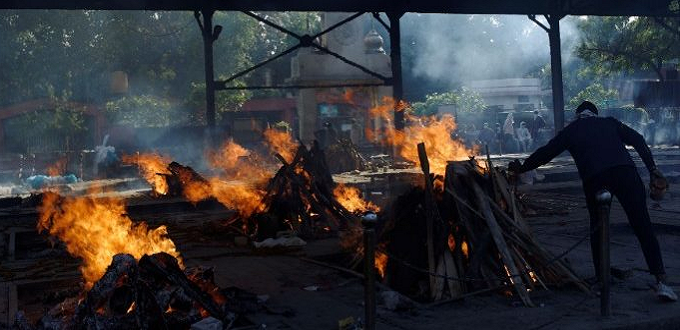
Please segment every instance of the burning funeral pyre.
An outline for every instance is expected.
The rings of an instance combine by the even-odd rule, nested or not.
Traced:
[[[457,298],[483,292],[500,291],[517,295],[526,306],[534,306],[528,293],[538,288],[571,284],[586,292],[590,292],[588,288],[561,259],[555,257],[539,245],[521,214],[519,204],[503,173],[489,163],[481,168],[475,159],[467,161],[450,162],[446,168],[445,177],[429,174],[428,166],[423,166],[426,181],[425,185],[414,188],[399,198],[382,215],[387,218],[375,264],[387,285],[409,296],[427,301]],[[427,164],[424,148],[420,148],[423,162]]]
[[[244,302],[245,293],[235,288],[223,289],[215,285],[213,269],[200,267],[185,268],[173,241],[168,238],[165,226],[150,230],[144,222],[135,223],[127,216],[123,201],[115,198],[63,197],[53,193],[43,193],[38,229],[47,231],[61,240],[69,253],[82,260],[81,272],[85,281],[83,290],[79,296],[68,298],[47,312],[35,326],[18,316],[16,323],[23,329],[186,329],[195,323],[208,318],[228,328],[238,325],[250,325],[241,315],[257,304],[256,298],[252,295]]]
[[[209,155],[210,164],[217,174],[207,179],[189,167],[173,162],[163,166],[158,160],[167,158],[153,154],[127,158],[128,162],[138,164],[145,178],[153,188],[155,194],[181,196],[192,202],[213,198],[226,207],[236,211],[234,217],[227,221],[227,225],[239,225],[242,234],[257,240],[274,237],[278,231],[293,231],[304,237],[322,237],[357,224],[359,213],[369,210],[378,210],[376,206],[364,200],[359,189],[334,183],[324,152],[315,141],[310,148],[299,142],[293,142],[290,134],[266,130],[265,135],[267,143],[280,166],[274,171],[275,165],[268,164],[264,157],[244,148],[232,141],[225,143],[220,150]],[[152,178],[145,173],[157,173]]]
[[[381,132],[367,130],[367,135],[380,134],[376,141],[395,148],[401,158],[422,168],[425,180],[401,197],[379,215],[383,222],[375,266],[383,281],[394,289],[420,300],[438,300],[461,297],[481,292],[500,291],[516,295],[528,306],[532,305],[529,292],[541,286],[573,284],[585,291],[589,290],[563,261],[554,257],[539,245],[522,217],[518,203],[502,172],[488,162],[480,162],[468,157],[479,152],[452,138],[456,125],[452,117],[418,119],[406,114],[412,125],[403,131],[393,129],[388,113],[397,105],[388,102],[370,111],[374,118],[379,118],[387,124]],[[361,261],[363,250],[360,241],[359,215],[366,211],[378,211],[377,207],[364,200],[356,188],[334,183],[324,153],[315,141],[310,148],[292,140],[291,134],[268,130],[264,135],[271,152],[279,162],[278,170],[264,157],[230,141],[208,156],[212,170],[206,178],[192,169],[156,155],[138,155],[125,160],[139,165],[142,173],[157,194],[182,196],[193,202],[212,198],[236,212],[227,225],[241,228],[241,233],[255,240],[273,237],[279,232],[289,230],[306,237],[320,237],[342,232],[344,246],[357,253],[353,268]]]

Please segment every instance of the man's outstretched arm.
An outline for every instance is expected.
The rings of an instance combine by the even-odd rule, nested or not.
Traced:
[[[618,122],[617,130],[620,137],[623,142],[627,145],[633,146],[633,147],[639,155],[647,168],[650,172],[657,168],[656,166],[650,149],[646,143],[643,136],[633,129],[626,125],[620,122]]]
[[[538,149],[527,158],[519,169],[519,173],[527,172],[547,163],[562,152],[566,150],[567,147],[566,142],[567,140],[565,136],[564,129],[560,133],[543,146]]]

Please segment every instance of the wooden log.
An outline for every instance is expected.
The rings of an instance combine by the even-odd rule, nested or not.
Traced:
[[[560,260],[553,261],[553,264],[557,274],[561,274],[566,277],[585,293],[592,294],[592,292],[588,286],[567,266]],[[542,247],[536,243],[532,236],[525,236],[520,239],[525,242],[532,242],[532,247],[527,249],[531,250],[533,254],[542,260],[542,264],[549,262],[552,258],[550,253]],[[517,225],[513,220],[502,211],[498,205],[493,203],[489,203],[495,208],[500,211],[500,215],[510,224]],[[525,235],[526,233],[517,230],[516,234]]]
[[[533,236],[528,226],[521,215],[518,208],[514,193],[510,188],[506,180],[500,175],[496,174],[494,177],[496,184],[501,192],[505,200],[510,206],[512,214],[512,218],[514,222],[518,224],[527,235]]]
[[[458,268],[454,261],[454,259],[449,251],[445,250],[443,253],[443,260],[447,276],[453,278],[460,278],[459,274],[462,274],[462,268]],[[463,293],[462,284],[460,281],[453,279],[447,279],[447,283],[449,290],[450,296],[453,297],[459,296]],[[457,270],[460,269],[460,271]]]
[[[152,256],[144,255],[139,261],[139,265],[140,269],[144,269],[164,278],[169,282],[182,288],[185,294],[202,306],[210,315],[220,320],[224,320],[226,316],[224,312],[212,299],[208,293],[202,291],[198,286],[188,279],[184,273],[180,269],[177,264],[177,260],[165,253],[159,253]]]
[[[446,271],[447,271],[443,255],[440,255],[437,264],[435,272],[437,276],[429,275],[434,278],[434,284],[431,288],[431,292],[435,301],[441,300],[443,296],[444,291],[446,282]]]
[[[436,272],[436,267],[434,249],[434,218],[439,216],[438,210],[434,201],[432,194],[432,183],[430,179],[429,164],[424,143],[419,143],[417,146],[421,167],[425,180],[426,219],[427,241],[428,263],[430,275],[430,287],[431,295],[433,298],[440,294],[437,290],[436,276],[431,275]]]
[[[519,296],[525,305],[533,307],[533,303],[527,293],[526,287],[523,282],[512,256],[504,238],[501,229],[498,224],[483,191],[477,183],[471,180],[473,189],[477,199],[480,208],[485,217],[485,220],[488,226],[493,239],[501,255],[503,263],[507,266],[512,281]]]

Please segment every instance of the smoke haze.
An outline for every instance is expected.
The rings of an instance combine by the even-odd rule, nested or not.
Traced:
[[[412,66],[405,70],[411,70],[414,76],[428,80],[441,82],[452,88],[469,81],[483,79],[525,77],[530,74],[535,73],[550,62],[548,37],[545,31],[525,16],[513,15],[461,15],[439,14],[407,14],[403,19],[403,30],[402,48],[409,48],[414,55]],[[561,20],[562,45],[563,63],[571,59],[571,51],[577,40],[577,31],[574,17]],[[541,16],[539,20],[546,22]]]

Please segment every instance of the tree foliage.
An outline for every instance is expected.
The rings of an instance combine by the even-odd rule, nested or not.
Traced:
[[[579,27],[582,34],[582,40],[576,50],[577,55],[592,65],[588,68],[598,75],[608,76],[620,74],[634,74],[644,72],[653,72],[659,80],[664,80],[661,70],[664,63],[678,59],[680,52],[680,24],[676,18],[626,17],[589,17],[580,22]]]
[[[177,116],[192,117],[197,125],[203,122],[202,116],[192,116],[200,109],[204,109],[205,101],[197,103],[200,88],[204,87],[203,42],[193,12],[120,11],[62,11],[28,10],[22,11],[2,10],[0,17],[0,105],[56,95],[69,95],[70,100],[109,104],[111,109],[127,109],[123,117],[114,117],[126,122],[130,115],[148,117],[136,123],[158,126],[179,121],[166,118],[171,107]],[[266,26],[242,13],[232,12],[215,12],[213,23],[224,27],[220,37],[214,44],[215,77],[226,78],[293,44],[296,40]],[[259,13],[294,31],[319,28],[319,18],[315,13],[292,13]],[[217,92],[218,111],[236,110],[235,105],[241,104],[252,94],[246,93]],[[108,91],[110,72],[125,71],[129,78],[129,92],[121,95],[113,95]],[[290,66],[284,61],[271,63],[270,67],[282,80]],[[258,79],[258,70],[234,82],[241,85]],[[157,116],[152,109],[162,113]]]
[[[441,105],[452,105],[456,107],[456,111],[463,112],[481,112],[487,107],[480,95],[476,92],[463,87],[455,91],[440,93],[435,93],[427,95],[424,102],[417,102],[412,104],[413,113],[419,116],[429,116],[437,114]]]
[[[607,89],[598,83],[594,83],[577,93],[574,97],[569,100],[568,107],[570,109],[574,109],[584,101],[589,101],[595,104],[599,108],[608,108],[615,105],[619,98],[619,92],[615,89]]]

